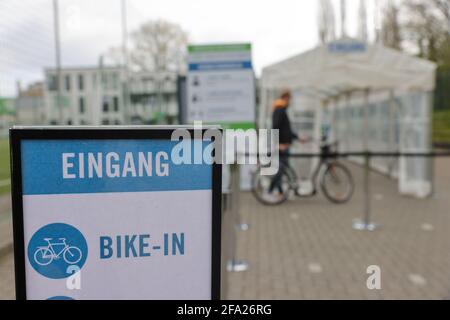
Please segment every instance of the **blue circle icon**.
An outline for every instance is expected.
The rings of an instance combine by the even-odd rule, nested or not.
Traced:
[[[87,258],[88,252],[88,248],[86,240],[80,231],[74,227],[70,225],[62,223],[53,223],[45,226],[39,229],[32,237],[28,245],[28,258],[30,263],[35,270],[42,275],[48,278],[55,279],[59,279],[66,278],[73,274],[73,267],[82,268]]]
[[[55,297],[51,297],[46,300],[74,300],[73,298],[65,296],[53,296]]]

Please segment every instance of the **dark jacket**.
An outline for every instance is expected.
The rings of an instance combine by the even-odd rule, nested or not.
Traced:
[[[298,139],[298,136],[293,132],[291,128],[291,124],[288,116],[286,108],[277,108],[273,111],[272,118],[272,129],[279,129],[279,144],[291,144],[294,139]]]

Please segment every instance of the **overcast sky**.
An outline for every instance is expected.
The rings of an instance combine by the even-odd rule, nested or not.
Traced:
[[[260,74],[262,68],[270,64],[313,47],[318,44],[317,27],[317,0],[127,0],[128,14],[128,27],[131,31],[147,20],[161,18],[178,24],[187,32],[192,43],[249,42],[253,43],[253,56],[256,73]],[[15,94],[15,80],[21,80],[23,84],[43,78],[43,67],[55,65],[54,48],[52,0],[0,0],[0,96]],[[121,0],[59,0],[60,6],[62,61],[63,66],[96,65],[101,54],[111,47],[121,45]],[[350,35],[356,34],[357,14],[359,0],[348,0],[348,27]],[[339,0],[333,0],[337,13],[339,9]],[[369,17],[369,29],[373,29],[373,19]],[[369,11],[373,6],[373,1],[369,0]]]

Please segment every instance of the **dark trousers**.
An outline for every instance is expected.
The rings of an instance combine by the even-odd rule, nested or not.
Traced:
[[[279,165],[278,172],[274,176],[272,179],[269,190],[269,193],[272,193],[276,187],[278,189],[279,193],[283,193],[282,186],[282,177],[286,169],[289,165],[289,150],[284,150],[286,151],[279,151]]]

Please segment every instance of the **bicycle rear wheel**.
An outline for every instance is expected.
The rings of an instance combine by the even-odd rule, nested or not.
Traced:
[[[328,200],[334,203],[338,204],[342,204],[348,202],[351,198],[353,194],[354,190],[354,183],[353,178],[350,172],[346,167],[341,164],[336,162],[328,163],[327,167],[321,179],[321,188],[324,194]]]
[[[256,199],[261,203],[265,205],[278,205],[283,203],[288,200],[291,188],[290,177],[288,173],[284,172],[281,179],[281,194],[277,188],[270,193],[270,186],[273,180],[273,176],[269,176],[261,175],[260,168],[253,174],[252,183],[252,192]]]

